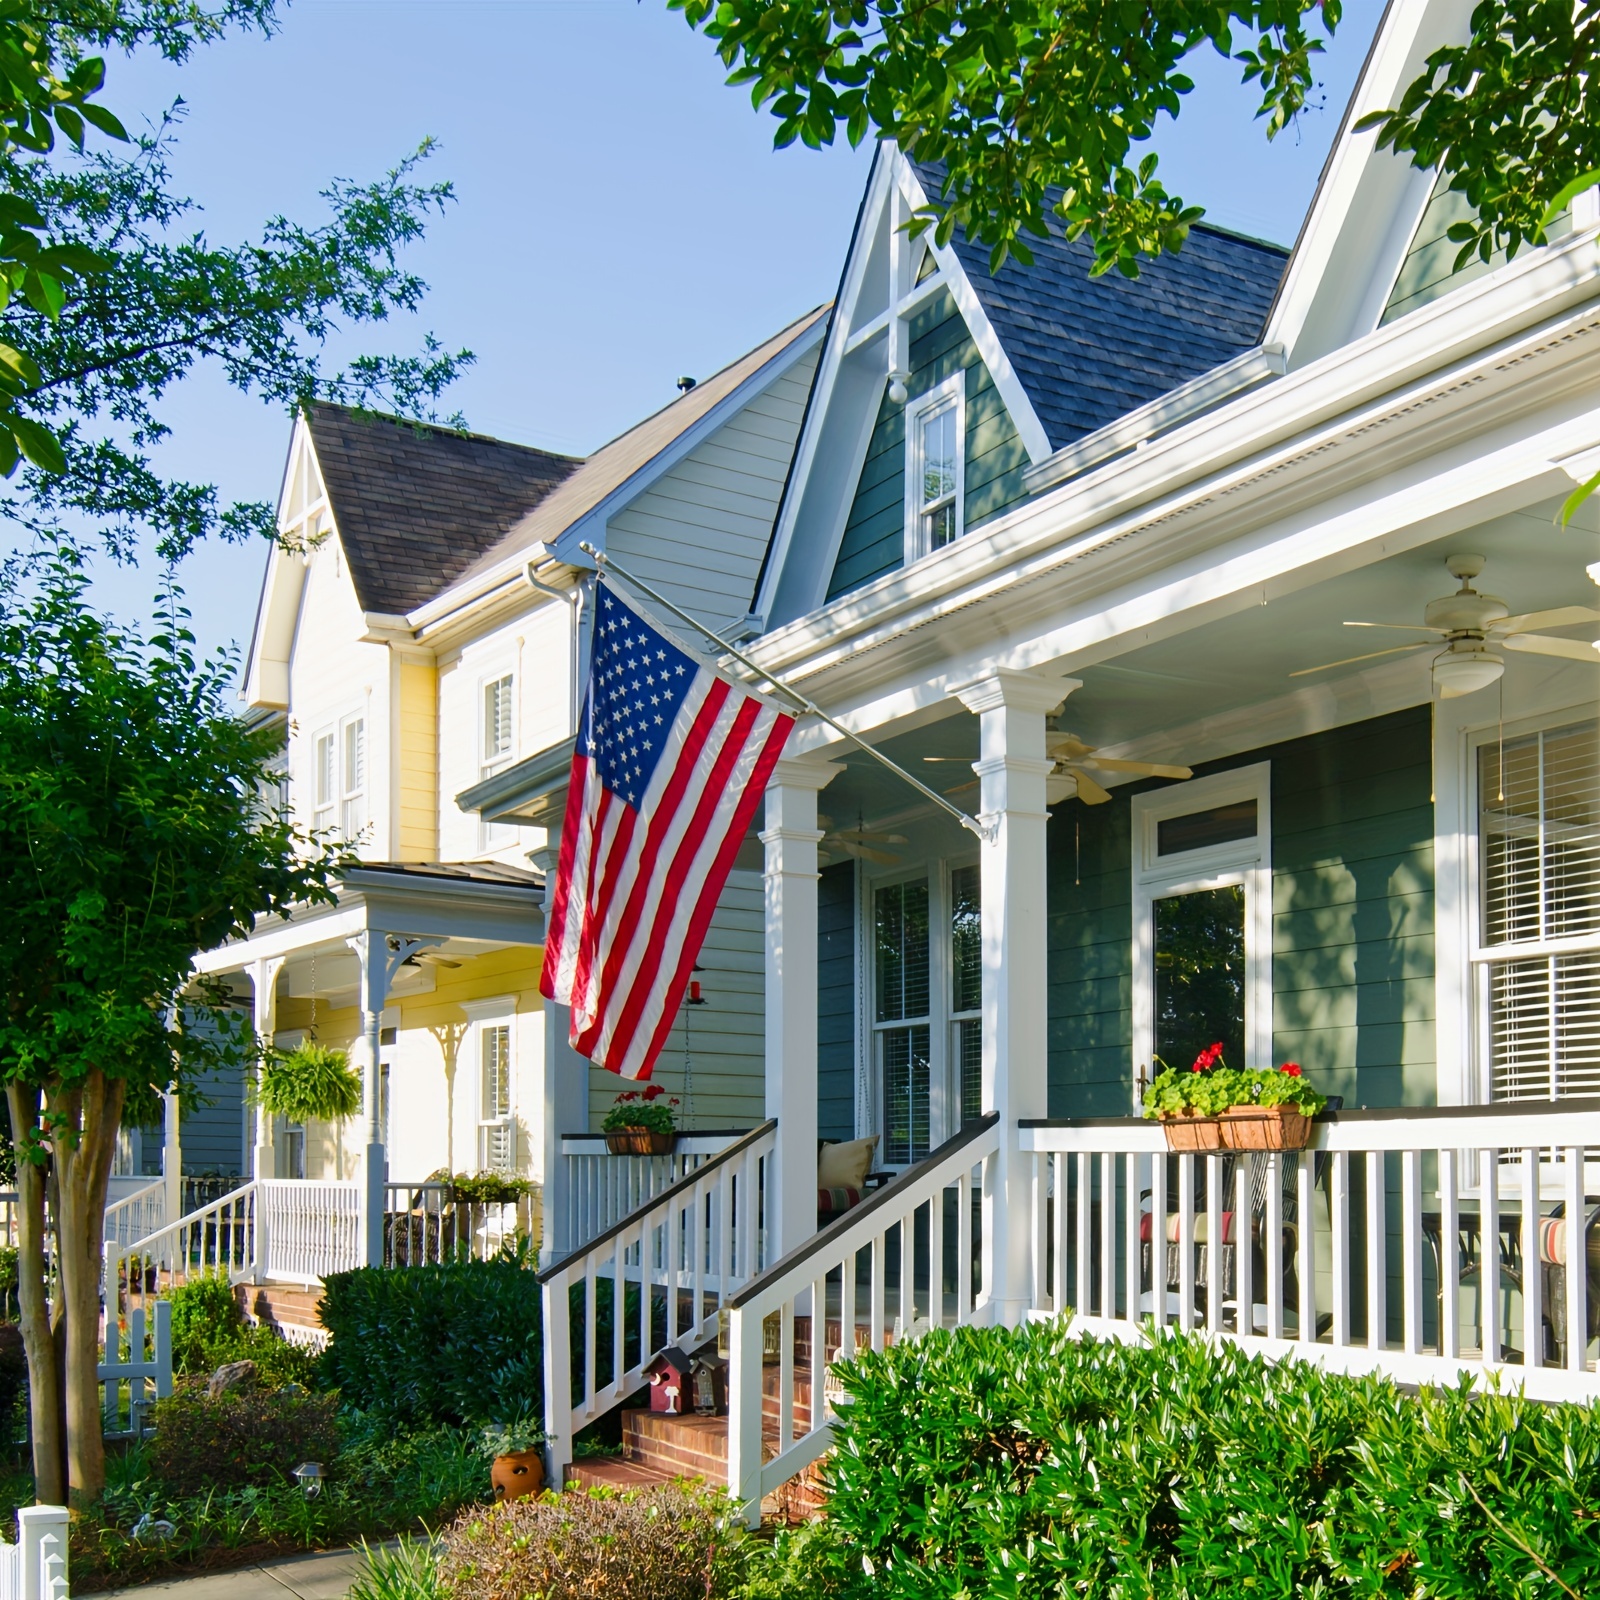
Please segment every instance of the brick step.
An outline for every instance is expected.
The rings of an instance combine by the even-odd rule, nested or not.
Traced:
[[[617,1490],[647,1488],[677,1482],[680,1476],[661,1471],[621,1458],[588,1458],[568,1464],[566,1471],[566,1486],[592,1488],[608,1487]]]
[[[307,1289],[303,1286],[267,1283],[237,1285],[234,1291],[241,1310],[250,1322],[277,1328],[293,1327],[322,1333],[323,1329],[317,1309],[322,1297],[321,1287]]]
[[[725,1484],[727,1475],[727,1417],[682,1416],[636,1409],[623,1411],[622,1426],[624,1457],[631,1462],[668,1474],[697,1476]]]

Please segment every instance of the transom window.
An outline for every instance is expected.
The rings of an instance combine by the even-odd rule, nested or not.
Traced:
[[[981,908],[979,867],[966,864],[901,881],[874,884],[871,891],[874,1066],[883,1142],[879,1157],[886,1166],[902,1166],[924,1159],[928,1151],[981,1112]]]
[[[961,372],[906,406],[908,528],[907,533],[908,559],[914,560],[950,544],[964,532],[963,507],[965,377]]]
[[[1600,722],[1587,719],[1478,747],[1480,943],[1474,955],[1492,1094],[1495,1099],[1544,1099],[1600,1094]]]

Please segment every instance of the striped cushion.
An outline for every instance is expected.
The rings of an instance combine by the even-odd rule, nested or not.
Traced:
[[[1192,1239],[1194,1243],[1202,1245],[1208,1243],[1208,1215],[1204,1211],[1194,1215]],[[1180,1215],[1176,1212],[1167,1214],[1165,1230],[1167,1243],[1179,1243]],[[1233,1243],[1234,1238],[1233,1211],[1223,1211],[1222,1216],[1223,1244]],[[1141,1242],[1149,1242],[1151,1234],[1151,1216],[1148,1211],[1141,1215],[1140,1233]]]
[[[860,1190],[849,1187],[832,1187],[819,1189],[818,1194],[818,1212],[830,1212],[841,1213],[850,1209],[859,1204],[862,1197]]]

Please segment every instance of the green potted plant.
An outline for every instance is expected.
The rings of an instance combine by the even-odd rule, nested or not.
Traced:
[[[1223,1046],[1219,1041],[1203,1049],[1189,1068],[1181,1070],[1167,1065],[1160,1057],[1153,1058],[1161,1069],[1143,1095],[1143,1116],[1160,1121],[1170,1151],[1210,1153],[1224,1148],[1219,1114],[1234,1101],[1236,1081],[1241,1075],[1223,1062]]]
[[[1302,1151],[1310,1141],[1312,1119],[1326,1107],[1326,1099],[1311,1087],[1298,1063],[1288,1062],[1275,1069],[1257,1069],[1240,1075],[1233,1104],[1222,1112],[1219,1120],[1225,1146],[1232,1150]]]
[[[670,1153],[677,1138],[674,1109],[679,1103],[676,1098],[668,1098],[661,1086],[652,1084],[639,1091],[627,1091],[618,1095],[602,1124],[609,1151],[614,1154],[660,1155]]]
[[[343,1176],[343,1123],[360,1110],[364,1096],[361,1076],[350,1064],[345,1053],[309,1039],[285,1051],[269,1047],[262,1052],[258,1096],[266,1111],[303,1125],[315,1120],[332,1124],[335,1131],[337,1175]]]
[[[496,1503],[537,1494],[543,1486],[545,1475],[541,1449],[546,1437],[541,1427],[529,1417],[519,1416],[508,1422],[494,1424],[481,1431],[482,1451],[491,1463],[491,1482]]]

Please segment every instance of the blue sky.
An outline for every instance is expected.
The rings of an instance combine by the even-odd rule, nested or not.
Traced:
[[[458,201],[407,259],[433,288],[418,320],[360,332],[348,348],[411,350],[427,329],[479,359],[450,397],[475,430],[582,455],[672,398],[679,374],[707,375],[834,291],[866,173],[867,151],[771,150],[771,121],[725,84],[714,51],[659,0],[297,0],[273,38],[231,37],[176,69],[151,56],[112,60],[103,99],[132,125],[182,96],[188,110],[173,164],[175,180],[204,206],[203,227],[216,240],[250,236],[270,214],[319,220],[318,190],[332,177],[371,178],[432,135],[441,146],[426,170],[455,184]],[[1157,143],[1167,184],[1224,226],[1289,243],[1298,229],[1380,10],[1377,0],[1355,0],[1325,65],[1326,106],[1269,145],[1233,68],[1208,56],[1193,64],[1198,89]],[[218,482],[229,498],[274,498],[289,434],[289,420],[203,373],[176,393],[164,414],[175,430],[163,460],[171,471]],[[205,646],[248,637],[264,552],[218,545],[193,556],[181,572]],[[127,616],[144,612],[156,572],[100,571],[103,603]]]

